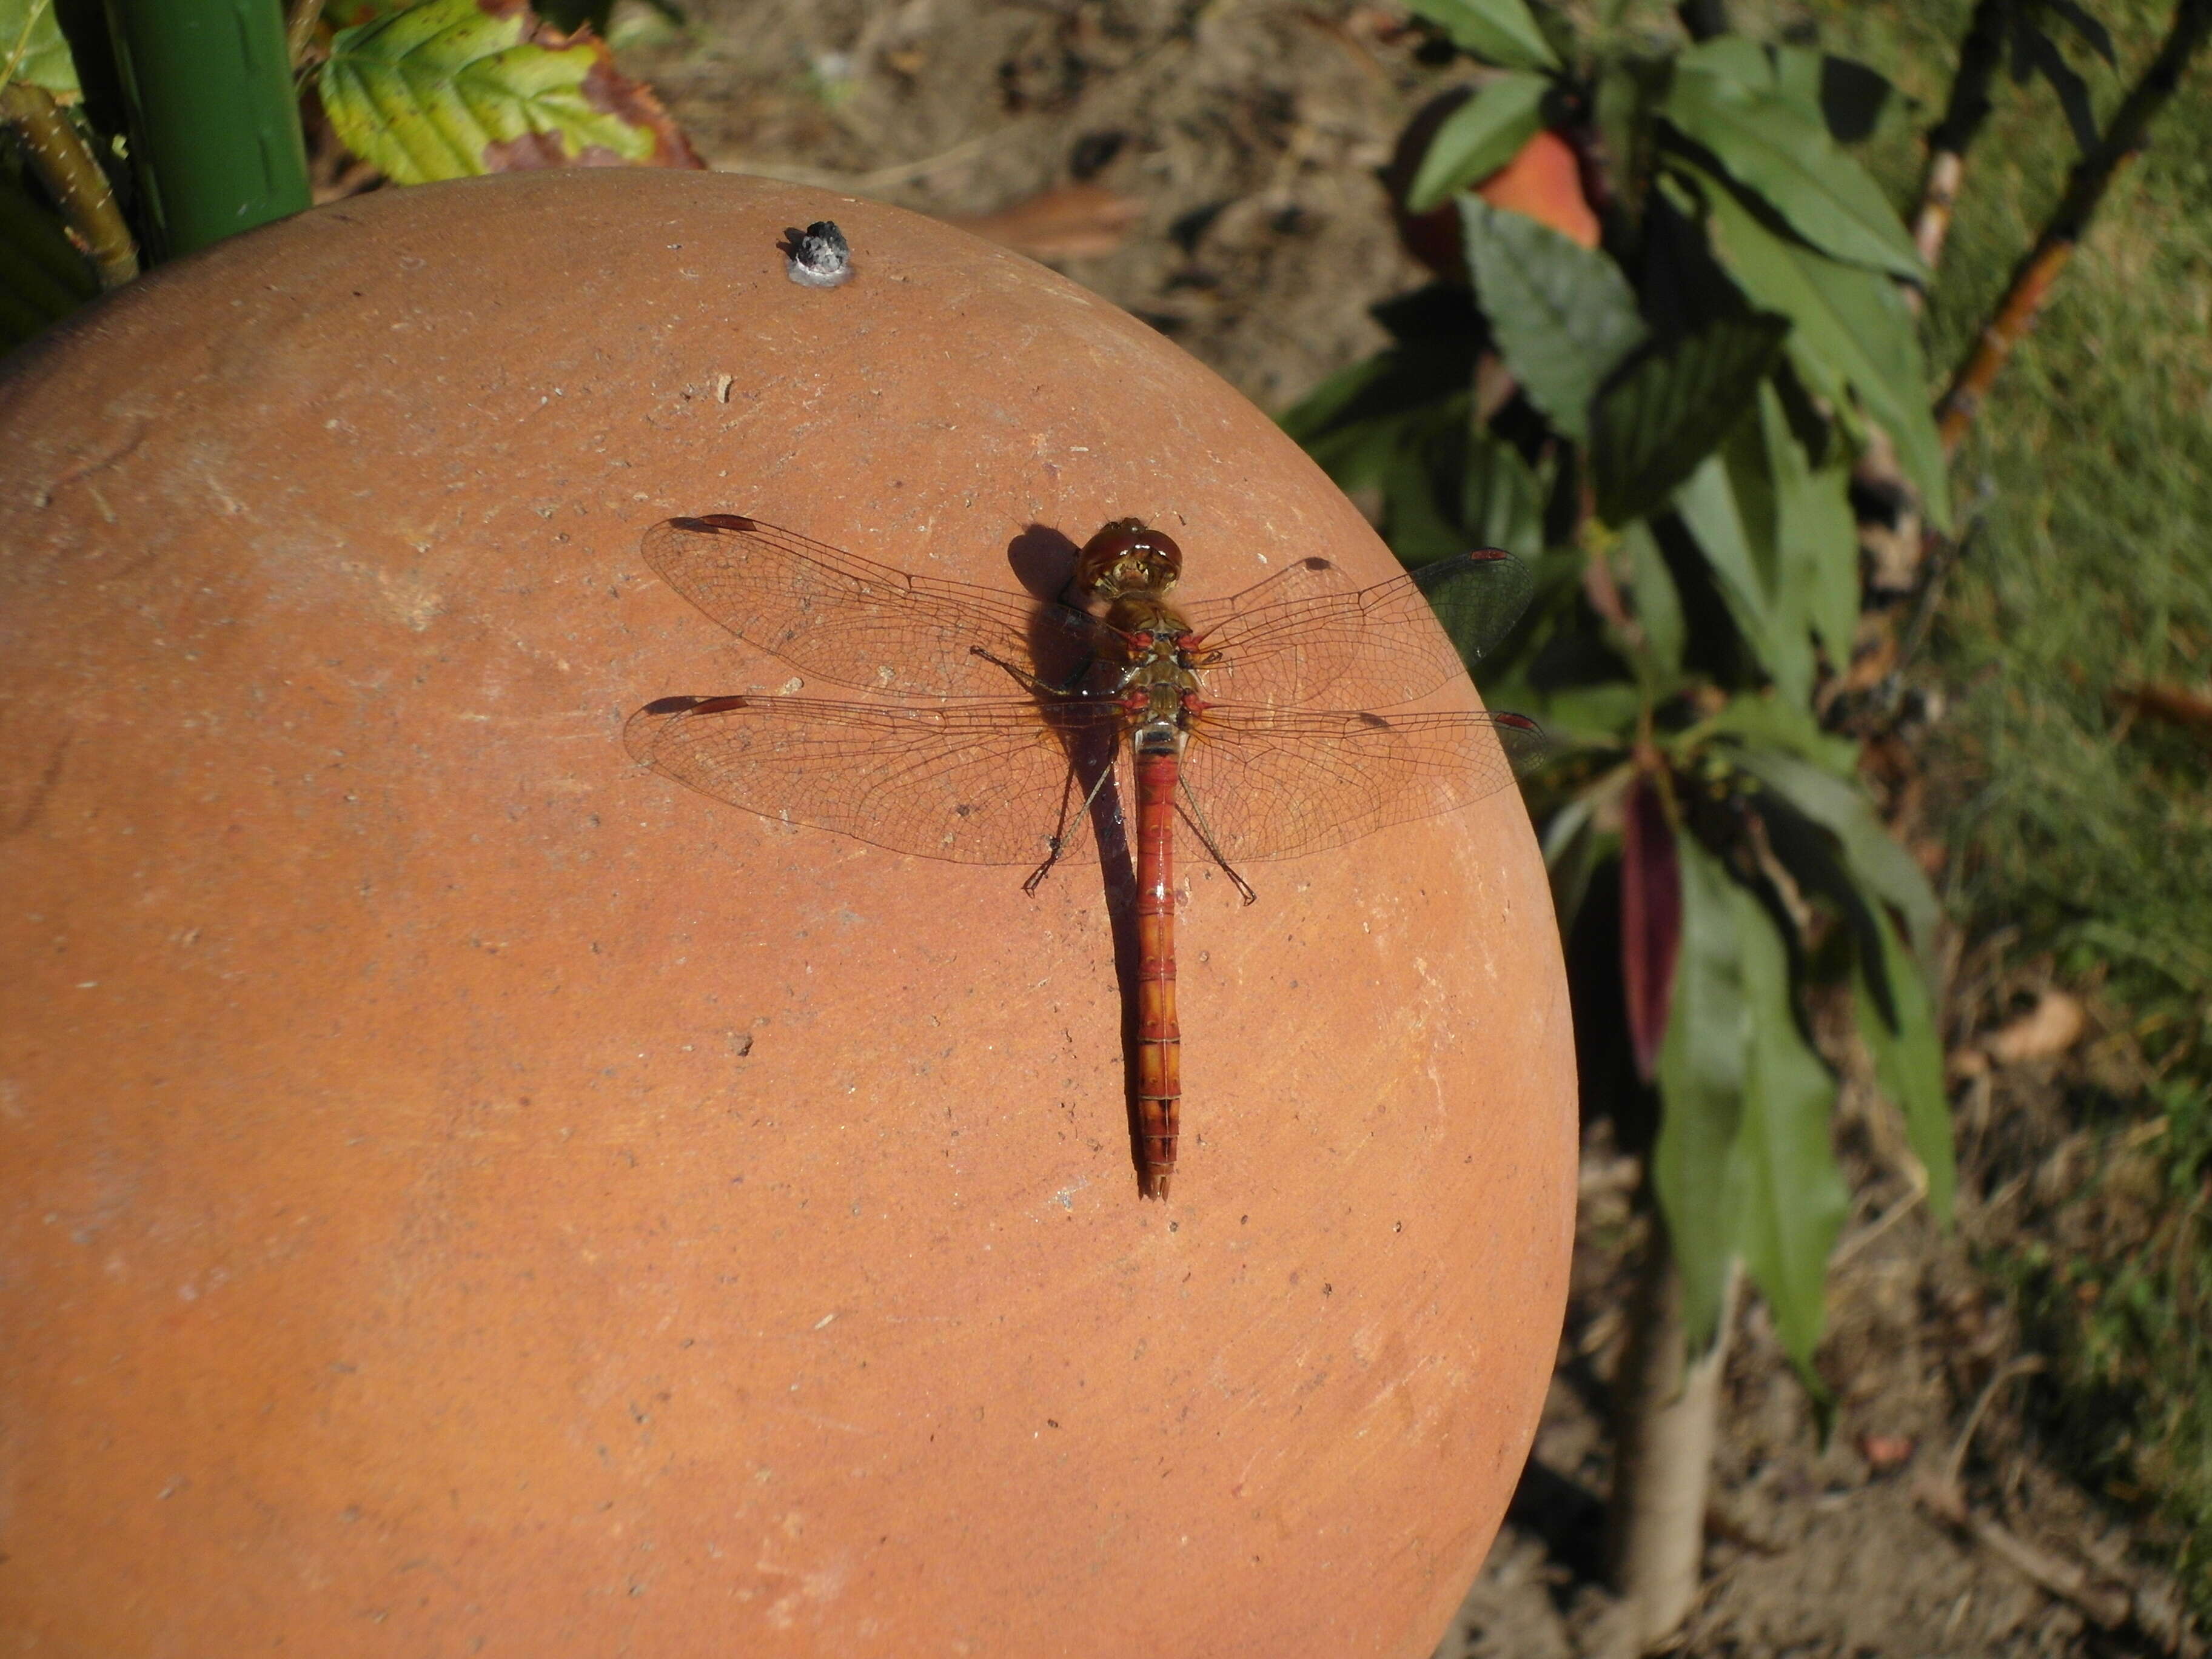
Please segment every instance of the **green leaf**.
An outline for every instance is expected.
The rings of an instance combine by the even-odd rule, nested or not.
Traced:
[[[1634,609],[1656,673],[1653,691],[1664,694],[1679,678],[1688,633],[1677,586],[1648,521],[1639,519],[1626,526],[1621,536],[1632,563],[1632,590]]]
[[[1591,424],[1591,474],[1599,515],[1618,526],[1652,511],[1688,476],[1739,420],[1780,352],[1790,324],[1779,316],[1755,314],[1719,319],[1699,331],[1666,343],[1649,343],[1613,375],[1597,396]]]
[[[1480,87],[1443,123],[1434,135],[1407,193],[1407,210],[1417,214],[1427,211],[1459,190],[1480,181],[1507,164],[1542,125],[1541,106],[1553,82],[1545,76],[1514,71]]]
[[[1641,688],[1625,679],[1613,679],[1516,698],[1515,707],[1532,706],[1550,735],[1566,747],[1609,747],[1621,741],[1633,730],[1644,707]]]
[[[1437,283],[1373,308],[1396,343],[1328,377],[1279,419],[1283,430],[1314,454],[1340,483],[1348,482],[1322,453],[1320,446],[1358,448],[1365,433],[1395,429],[1391,423],[1454,398],[1466,399],[1480,345],[1486,342],[1481,319],[1464,289]]]
[[[1945,462],[1934,422],[1916,322],[1892,281],[1881,274],[1843,265],[1766,228],[1728,186],[1676,158],[1668,166],[1692,182],[1702,197],[1723,264],[1757,305],[1787,316],[1794,325],[1785,349],[1807,387],[1833,403],[1841,403],[1846,386],[1856,392],[1870,415],[1889,434],[1901,464],[1921,493],[1929,522],[1944,528],[1950,523]]]
[[[319,81],[320,96],[335,129],[349,148],[400,184],[414,184],[550,164],[622,162],[697,166],[684,140],[649,91],[618,73],[605,42],[587,37],[571,43],[541,26],[524,8],[488,9],[475,0],[426,0],[424,3],[338,32]]]
[[[1918,865],[1882,825],[1869,800],[1856,786],[1803,761],[1773,749],[1744,746],[1731,756],[1735,763],[1775,789],[1800,811],[1832,832],[1842,844],[1848,863],[1859,883],[1903,914],[1916,952],[1928,957],[1940,911],[1936,897]]]
[[[1444,28],[1455,45],[1481,60],[1510,69],[1541,70],[1560,68],[1559,60],[1523,0],[1410,0],[1409,10]]]
[[[1838,669],[1848,664],[1859,610],[1859,557],[1856,525],[1848,498],[1849,471],[1841,464],[1814,471],[1790,425],[1781,395],[1770,381],[1759,390],[1759,422],[1766,452],[1774,470],[1782,583],[1798,600],[1797,613],[1823,639],[1832,665]]]
[[[1856,779],[1859,749],[1855,740],[1823,732],[1808,706],[1792,703],[1769,692],[1750,692],[1735,696],[1715,714],[1684,732],[1672,747],[1683,755],[1715,736],[1732,737],[1753,745],[1765,745],[1824,769],[1838,781]]]
[[[1875,1062],[1877,1081],[1903,1113],[1909,1142],[1929,1178],[1928,1202],[1940,1222],[1950,1220],[1956,1177],[1951,1116],[1944,1086],[1942,1050],[1929,992],[1917,963],[1904,947],[1888,918],[1877,908],[1874,913],[1897,1020],[1894,1032],[1883,1019],[1862,963],[1854,996],[1857,1023]]]
[[[1587,441],[1591,403],[1600,385],[1645,337],[1632,289],[1612,259],[1519,213],[1498,209],[1470,195],[1461,198],[1468,257],[1478,295],[1499,349],[1529,397],[1560,431],[1578,442]]]
[[[1470,543],[1504,548],[1529,556],[1543,545],[1544,481],[1513,445],[1478,427],[1469,431],[1468,465],[1462,495],[1461,523]]]
[[[1734,622],[1761,665],[1781,684],[1789,659],[1770,604],[1759,554],[1753,548],[1753,529],[1747,524],[1727,463],[1721,454],[1710,455],[1674,494],[1674,508],[1704,556]]]
[[[1869,136],[1893,88],[1888,80],[1862,63],[1811,49],[1758,43],[1745,36],[1728,33],[1686,49],[1675,62],[1730,79],[1754,93],[1775,94],[1811,120],[1823,124],[1832,138],[1848,143]]]
[[[0,0],[0,86],[16,80],[57,94],[77,95],[82,90],[73,58],[58,22],[51,0]]]
[[[1734,1181],[1741,1196],[1741,1247],[1747,1268],[1768,1300],[1784,1346],[1810,1389],[1825,1394],[1811,1363],[1823,1327],[1826,1264],[1848,1208],[1850,1197],[1836,1166],[1832,1139],[1836,1080],[1805,1042],[1799,1026],[1788,953],[1771,915],[1753,894],[1729,884],[1751,1030]]]
[[[1563,941],[1571,935],[1592,878],[1609,842],[1614,840],[1595,828],[1592,796],[1589,792],[1563,805],[1546,823],[1542,841],[1543,854],[1549,873],[1558,927]]]
[[[1771,450],[1765,422],[1754,415],[1733,428],[1721,453],[1738,509],[1764,604],[1769,652],[1763,663],[1782,697],[1796,707],[1809,704],[1816,663],[1809,636],[1808,592],[1805,584],[1790,580],[1781,508],[1785,480],[1783,470],[1794,453],[1794,442],[1784,433],[1784,443],[1792,447],[1779,457]]]
[[[1720,863],[1690,836],[1675,836],[1681,867],[1681,932],[1668,1030],[1658,1057],[1657,1080],[1663,1110],[1652,1154],[1651,1177],[1682,1284],[1684,1329],[1692,1352],[1709,1348],[1717,1334],[1729,1261],[1736,1255],[1743,1196],[1741,1170],[1734,1168],[1748,1070],[1753,1016],[1745,978],[1735,886]]]
[[[1820,118],[1776,91],[1756,89],[1724,73],[1698,67],[1694,47],[1680,59],[1661,112],[1675,130],[1711,155],[1729,175],[1760,198],[1811,245],[1840,260],[1923,282],[1928,274],[1904,223],[1868,172],[1835,145]]]

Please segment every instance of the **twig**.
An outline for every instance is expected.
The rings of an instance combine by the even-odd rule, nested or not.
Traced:
[[[1905,1194],[1893,1202],[1881,1218],[1840,1243],[1829,1260],[1829,1270],[1832,1273],[1862,1252],[1922,1202],[1929,1194],[1929,1182],[1925,1168],[1915,1158],[1907,1167],[1909,1187]]]
[[[1928,134],[1929,158],[1912,232],[1917,248],[1931,271],[1939,261],[1952,216],[1967,149],[1991,111],[1990,88],[2001,65],[2006,19],[2014,0],[1979,0],[1960,46],[1960,59],[1944,117]],[[1916,307],[1921,300],[1918,289],[1907,289]]]
[[[1939,608],[1942,587],[1949,570],[1972,552],[1982,532],[1984,521],[1978,514],[1957,538],[1931,533],[1928,538],[1927,564],[1913,615],[1899,647],[1893,672],[1900,672],[1911,664],[1924,645]]]
[[[287,45],[288,58],[295,72],[307,67],[324,10],[324,0],[295,0],[287,20]]]
[[[1944,1471],[1936,1481],[1926,1483],[1918,1493],[1955,1524],[1962,1524],[1966,1512],[1961,1479],[1964,1465],[1980,1422],[2001,1387],[2014,1377],[2044,1370],[2047,1362],[2039,1354],[2018,1355],[1999,1369],[1979,1395],[1947,1459]],[[1938,1491],[1928,1492],[1927,1486],[1938,1486]]]
[[[2172,97],[2189,62],[2212,33],[2212,0],[2178,0],[2172,25],[2160,50],[2112,119],[2103,139],[2075,165],[2064,193],[2036,243],[2018,267],[1993,316],[1935,409],[1945,454],[1954,452],[2012,350],[2025,336],[2121,167],[2142,147],[2150,123]]]
[[[17,81],[0,88],[0,118],[16,128],[27,161],[69,224],[88,250],[102,290],[112,289],[136,277],[139,268],[136,247],[100,163],[46,88]]]
[[[2131,1627],[2160,1644],[2170,1654],[2201,1656],[2203,1645],[2189,1627],[2188,1616],[2159,1585],[2129,1585],[2112,1577],[2100,1577],[2087,1566],[2029,1543],[1990,1516],[1974,1510],[1966,1500],[1961,1478],[1973,1436],[1998,1390],[2014,1377],[2043,1370],[2046,1362],[2038,1355],[2023,1355],[2002,1365],[1978,1397],[1941,1473],[1916,1481],[1912,1496],[1937,1519],[1969,1536],[2047,1592],[2072,1604],[2100,1628],[2116,1632]]]

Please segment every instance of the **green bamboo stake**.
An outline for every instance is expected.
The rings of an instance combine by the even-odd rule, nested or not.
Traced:
[[[283,17],[277,0],[106,0],[110,35],[132,119],[131,153],[161,257],[173,258],[308,207],[311,195]]]

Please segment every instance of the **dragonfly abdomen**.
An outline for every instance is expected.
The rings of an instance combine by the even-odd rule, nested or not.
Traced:
[[[1139,751],[1135,761],[1138,831],[1137,1103],[1140,1144],[1141,1188],[1146,1196],[1166,1199],[1176,1158],[1180,1091],[1180,1036],[1176,1013],[1174,941],[1173,819],[1180,762],[1176,753]]]

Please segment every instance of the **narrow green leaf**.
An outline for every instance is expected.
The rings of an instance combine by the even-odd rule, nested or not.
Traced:
[[[1621,533],[1632,565],[1632,592],[1636,617],[1643,630],[1656,675],[1655,692],[1669,690],[1680,675],[1688,633],[1677,586],[1648,521],[1638,518],[1626,526]]]
[[[1798,707],[1809,704],[1816,663],[1809,636],[1808,593],[1804,585],[1790,580],[1784,536],[1782,495],[1785,483],[1781,471],[1789,457],[1771,453],[1765,423],[1755,413],[1732,429],[1721,452],[1762,598],[1767,631],[1764,665],[1782,698]],[[1751,399],[1755,412],[1759,399]]]
[[[1632,289],[1612,259],[1519,213],[1498,210],[1470,195],[1461,198],[1469,262],[1479,296],[1501,353],[1534,402],[1560,431],[1578,442],[1587,441],[1591,404],[1599,386],[1645,337]]]
[[[1523,0],[1409,0],[1409,10],[1444,28],[1455,45],[1483,61],[1510,69],[1538,70],[1559,68],[1559,60]]]
[[[1465,392],[1402,418],[1390,430],[1390,441],[1371,480],[1382,489],[1382,534],[1402,562],[1416,566],[1466,551],[1471,538],[1459,516],[1465,491],[1469,443],[1469,393]]]
[[[1896,1011],[1892,988],[1884,969],[1880,938],[1875,927],[1878,899],[1861,888],[1846,866],[1838,839],[1771,788],[1761,786],[1751,789],[1744,799],[1761,823],[1769,848],[1803,894],[1824,900],[1838,910],[1849,933],[1852,951],[1879,1011],[1893,1026]]]
[[[57,94],[76,95],[82,92],[74,60],[58,22],[51,0],[0,0],[0,84],[16,80]]]
[[[1337,476],[1323,452],[1331,446],[1358,445],[1364,434],[1381,430],[1455,397],[1465,398],[1472,362],[1453,361],[1453,353],[1393,347],[1332,376],[1279,419],[1283,429]]]
[[[489,11],[475,0],[426,0],[423,3],[338,32],[318,82],[322,101],[342,141],[399,184],[413,184],[550,164],[622,162],[696,167],[699,163],[649,90],[618,73],[605,42],[589,38],[556,46],[538,43],[556,40],[521,6]]]
[[[1632,732],[1644,706],[1642,689],[1628,680],[1617,678],[1514,698],[1513,707],[1532,707],[1550,736],[1568,748],[1616,746],[1625,741],[1624,734]]]
[[[1929,522],[1946,528],[1950,522],[1945,461],[1934,422],[1915,319],[1887,276],[1839,264],[1768,229],[1723,183],[1677,159],[1668,165],[1693,183],[1710,216],[1717,248],[1729,272],[1759,306],[1787,316],[1794,325],[1785,349],[1808,388],[1837,404],[1849,386],[1893,440],[1905,471],[1921,492]]]
[[[1768,691],[1741,693],[1733,697],[1717,713],[1686,731],[1678,740],[1684,753],[1714,736],[1729,736],[1751,744],[1769,746],[1823,769],[1837,780],[1848,781],[1856,777],[1860,748],[1855,740],[1823,732],[1808,707],[1794,705]]]
[[[1598,513],[1607,522],[1619,526],[1656,508],[1739,421],[1781,350],[1790,324],[1780,316],[1755,314],[1720,319],[1694,334],[1668,343],[1648,344],[1612,376],[1596,398],[1591,428],[1591,472]]]
[[[1915,951],[1927,957],[1940,912],[1937,901],[1918,865],[1883,826],[1865,796],[1855,785],[1778,750],[1747,745],[1732,754],[1735,763],[1771,787],[1807,815],[1837,836],[1857,880],[1903,914]]]
[[[1824,1322],[1826,1267],[1848,1207],[1849,1195],[1836,1165],[1832,1142],[1836,1080],[1805,1042],[1798,1024],[1788,953],[1771,915],[1752,892],[1730,884],[1751,1028],[1737,1155],[1741,1204],[1741,1244],[1747,1268],[1768,1300],[1785,1348],[1809,1389],[1825,1393],[1811,1364]]]
[[[1818,112],[1809,112],[1778,92],[1760,90],[1686,61],[1679,65],[1662,112],[1673,128],[1711,155],[1734,179],[1759,198],[1811,245],[1836,258],[1915,281],[1928,275],[1904,223],[1869,173],[1835,145]]]
[[[1658,1057],[1657,1079],[1662,1107],[1650,1174],[1683,1286],[1684,1328],[1692,1352],[1708,1348],[1717,1334],[1729,1263],[1736,1254],[1743,1196],[1741,1170],[1734,1168],[1748,1070],[1752,1019],[1732,882],[1721,864],[1686,834],[1675,836],[1681,865],[1681,933],[1668,1030]]]
[[[1542,125],[1541,103],[1553,84],[1547,76],[1513,71],[1480,87],[1437,130],[1407,193],[1407,208],[1414,213],[1426,212],[1461,189],[1476,184],[1507,164]]]
[[[1724,459],[1716,453],[1709,456],[1674,493],[1674,508],[1710,567],[1730,616],[1759,661],[1773,674],[1784,652],[1769,605],[1767,587]]]
[[[1543,854],[1549,874],[1558,927],[1564,942],[1571,933],[1598,862],[1602,844],[1610,839],[1595,830],[1591,798],[1586,793],[1571,799],[1553,814],[1545,826],[1542,841]]]
[[[1470,542],[1532,555],[1542,546],[1543,481],[1513,445],[1478,427],[1469,430],[1468,466],[1463,487],[1461,522]]]
[[[1898,1024],[1893,1032],[1882,1018],[1863,967],[1855,988],[1857,1024],[1873,1058],[1878,1083],[1903,1113],[1909,1142],[1928,1176],[1929,1209],[1940,1222],[1950,1221],[1956,1181],[1951,1115],[1944,1088],[1942,1049],[1929,989],[1917,965],[1878,906],[1874,914]]]
[[[1856,527],[1848,497],[1849,469],[1838,465],[1814,471],[1792,428],[1779,392],[1770,381],[1759,387],[1759,419],[1765,450],[1774,467],[1783,584],[1800,599],[1800,613],[1826,645],[1830,663],[1838,669],[1848,663],[1859,609],[1859,557]]]

